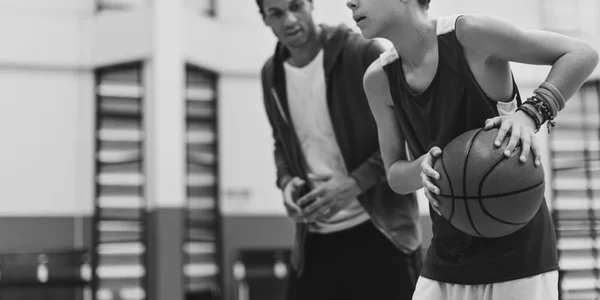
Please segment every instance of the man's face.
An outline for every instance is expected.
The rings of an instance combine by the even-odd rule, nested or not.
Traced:
[[[312,17],[312,11],[313,7],[311,2],[307,0],[264,0],[263,4],[264,20],[265,24],[270,27],[279,40],[288,47],[293,48],[298,48],[305,44],[314,29],[314,23]]]

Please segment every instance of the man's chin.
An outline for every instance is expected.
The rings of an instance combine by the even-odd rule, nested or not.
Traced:
[[[301,36],[303,37],[296,37],[292,39],[288,39],[283,43],[285,44],[290,48],[299,48],[303,47],[306,43],[308,39],[306,36]]]

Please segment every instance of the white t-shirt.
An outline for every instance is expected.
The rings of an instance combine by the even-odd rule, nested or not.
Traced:
[[[336,174],[349,174],[336,139],[329,112],[326,97],[326,87],[323,63],[324,52],[322,49],[311,62],[302,68],[295,67],[286,62],[284,64],[288,102],[292,121],[304,155],[309,176],[321,177]],[[364,210],[357,199],[353,199],[348,207],[327,220],[320,221],[310,226],[312,232],[327,233],[339,231],[353,227],[369,219],[369,215]],[[316,187],[324,182],[318,181],[310,181]]]

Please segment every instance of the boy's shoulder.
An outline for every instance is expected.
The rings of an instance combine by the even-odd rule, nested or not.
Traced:
[[[385,66],[390,64],[399,59],[399,55],[394,47],[391,47],[387,49],[379,56],[378,63],[381,68]]]

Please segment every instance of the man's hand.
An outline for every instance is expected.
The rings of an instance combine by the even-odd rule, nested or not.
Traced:
[[[328,178],[327,181],[299,199],[297,203],[302,210],[305,221],[312,222],[318,219],[326,220],[334,215],[341,210],[347,207],[361,192],[361,191],[354,179],[345,175],[335,175]]]
[[[292,218],[296,222],[303,222],[303,214],[301,209],[296,203],[296,201],[300,195],[300,191],[305,187],[305,181],[298,177],[294,177],[293,179],[288,182],[285,186],[283,190],[284,198],[284,205],[287,211],[288,216]]]

